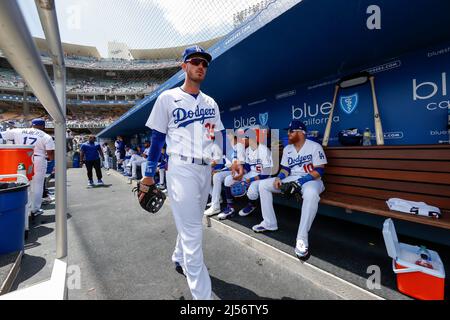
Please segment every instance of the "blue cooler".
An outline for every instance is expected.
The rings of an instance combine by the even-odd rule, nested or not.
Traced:
[[[19,186],[15,183],[0,183],[0,255],[10,253],[17,251],[22,251],[24,247],[25,219],[25,211],[28,199],[27,190],[29,184]]]

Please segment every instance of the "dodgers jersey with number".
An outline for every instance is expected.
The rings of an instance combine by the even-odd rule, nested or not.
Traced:
[[[29,145],[34,146],[34,155],[45,157],[46,155],[46,150],[55,150],[55,145],[52,137],[43,131],[39,129],[33,128],[16,128],[1,133],[3,139],[8,140],[14,141],[14,144],[18,144]]]
[[[259,144],[257,148],[254,151],[250,146],[246,150],[246,158],[245,162],[250,166],[251,172],[255,172],[259,174],[270,175],[273,164],[271,151],[263,144]]]
[[[285,147],[283,151],[283,157],[282,155],[281,165],[285,167],[289,167],[291,171],[289,175],[298,176],[303,176],[314,170],[314,166],[317,166],[327,164],[327,160],[323,149],[321,145],[317,143],[307,139],[301,149],[297,153],[295,146],[290,144]]]
[[[187,157],[193,157],[198,159],[202,159],[204,150],[212,141],[210,134],[213,131],[218,131],[225,130],[220,119],[220,112],[217,104],[213,99],[202,92],[195,98],[178,87],[173,89],[167,90],[160,94],[155,103],[146,125],[150,128],[166,134],[167,152],[169,156],[178,154]]]

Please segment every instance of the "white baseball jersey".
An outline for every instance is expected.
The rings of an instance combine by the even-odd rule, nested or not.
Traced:
[[[203,160],[204,158],[207,162],[211,162],[214,161],[218,164],[223,157],[223,153],[222,148],[220,148],[218,144],[213,142],[206,146],[205,151],[204,149]]]
[[[160,94],[155,103],[146,125],[150,128],[166,134],[167,152],[169,156],[178,155],[202,159],[203,151],[211,142],[210,132],[217,131],[225,130],[220,119],[220,112],[217,104],[213,99],[202,92],[195,98],[191,95],[185,92],[179,87],[173,89],[167,90]]]
[[[246,164],[250,165],[251,172],[266,175],[270,175],[272,166],[273,166],[272,155],[271,151],[263,144],[259,144],[257,148],[254,150],[250,147],[247,148],[245,152],[246,157],[245,160]]]
[[[43,131],[39,129],[33,128],[16,128],[1,133],[3,139],[12,141],[16,144],[29,145],[34,146],[34,155],[45,157],[46,155],[46,150],[55,150],[55,145],[52,137]]]
[[[150,147],[144,149],[143,154],[144,155],[147,157],[149,156],[150,151]]]
[[[289,167],[291,171],[289,175],[298,176],[303,176],[313,171],[315,166],[323,165],[327,163],[327,160],[323,149],[321,145],[317,143],[307,139],[298,153],[294,145],[288,145],[284,148],[281,163],[281,165],[285,167]]]
[[[244,163],[246,159],[246,150],[244,144],[240,143],[236,143],[233,147],[233,160],[236,159],[241,163]]]

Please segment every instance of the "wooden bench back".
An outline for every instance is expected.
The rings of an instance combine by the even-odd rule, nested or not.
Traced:
[[[382,200],[387,200],[391,198],[400,198],[413,201],[423,201],[430,205],[436,206],[445,211],[450,211],[450,145],[415,145],[411,146],[381,146],[359,147],[332,147],[324,149],[329,163],[326,167],[324,180],[327,191]]]

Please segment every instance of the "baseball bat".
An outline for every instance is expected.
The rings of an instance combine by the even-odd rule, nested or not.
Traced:
[[[375,132],[377,145],[384,145],[384,136],[380,117],[378,107],[375,91],[374,78],[374,76],[370,76],[370,80],[372,93],[374,112],[374,114]]]
[[[448,121],[447,125],[448,135],[448,144],[450,144],[450,105],[449,103],[448,110]]]
[[[323,139],[322,146],[326,147],[328,145],[331,128],[332,121],[334,109],[336,102],[337,96],[339,89],[339,85],[336,85],[335,87],[335,91],[332,105],[327,123],[325,130]]]

